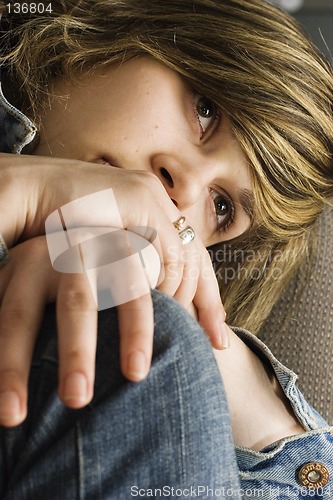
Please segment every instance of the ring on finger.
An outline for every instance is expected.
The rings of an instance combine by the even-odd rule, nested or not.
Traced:
[[[186,220],[185,216],[181,216],[177,221],[173,222],[174,227],[177,229],[179,237],[181,238],[182,242],[183,245],[190,243],[195,237],[195,232],[193,228],[189,225],[186,225]]]

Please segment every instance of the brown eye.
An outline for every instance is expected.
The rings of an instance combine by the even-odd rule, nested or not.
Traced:
[[[230,203],[221,195],[217,195],[215,199],[214,200],[215,208],[217,216],[223,216],[227,215],[230,211]]]
[[[215,105],[208,99],[204,97],[201,97],[197,103],[197,111],[199,116],[204,118],[208,118],[212,117],[215,113]]]
[[[212,100],[201,95],[197,94],[194,100],[195,107],[195,111],[199,124],[201,130],[201,134],[200,139],[207,140],[213,133],[216,129],[220,121],[220,113],[219,109],[216,105]]]
[[[227,195],[219,193],[212,189],[210,191],[214,205],[217,223],[217,231],[225,230],[230,226],[234,219],[235,215],[235,210],[234,205],[231,199]]]

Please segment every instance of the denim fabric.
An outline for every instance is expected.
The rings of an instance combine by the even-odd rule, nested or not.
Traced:
[[[5,153],[20,153],[24,147],[30,143],[35,138],[37,130],[33,123],[22,113],[8,102],[3,93],[0,82],[0,152]]]
[[[272,444],[259,452],[241,447],[236,447],[237,460],[240,471],[241,488],[246,492],[245,498],[261,498],[265,500],[310,499],[333,499],[333,429],[325,421],[307,402],[296,386],[297,375],[282,365],[273,355],[266,345],[249,333],[240,329],[235,329],[236,333],[259,355],[270,361],[278,380],[293,409],[294,413],[304,428],[304,434],[288,437]],[[306,488],[298,478],[298,473],[306,463],[320,463],[329,471],[330,478],[325,486],[316,488]]]
[[[3,238],[2,234],[0,232],[0,268],[6,264],[8,260],[9,255],[8,250],[6,243]]]
[[[146,498],[163,498],[158,491],[151,495],[148,488],[164,488],[166,494],[174,488],[174,497],[220,498],[237,499],[239,488],[238,471],[231,432],[228,410],[219,372],[206,336],[194,321],[174,300],[154,291],[155,339],[152,370],[146,380],[140,383],[130,383],[122,377],[119,367],[119,343],[116,318],[114,310],[102,311],[99,315],[99,330],[95,392],[93,402],[85,409],[73,411],[65,408],[56,396],[57,370],[56,329],[53,310],[48,310],[34,358],[29,391],[29,416],[25,423],[14,429],[1,429],[0,480],[0,498],[4,500],[84,500]]]

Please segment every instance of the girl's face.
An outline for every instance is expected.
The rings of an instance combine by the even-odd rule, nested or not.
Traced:
[[[75,159],[115,166],[126,169],[145,170],[156,174],[180,212],[186,216],[206,246],[236,237],[245,231],[250,225],[251,181],[248,164],[240,146],[231,131],[230,122],[210,100],[192,90],[177,73],[150,57],[144,57],[127,62],[120,66],[103,69],[79,83],[58,82],[54,90],[58,97],[53,99],[50,110],[44,115],[40,143],[33,154]]]

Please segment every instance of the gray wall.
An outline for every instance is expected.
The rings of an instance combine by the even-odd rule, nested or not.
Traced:
[[[330,60],[333,65],[333,0],[304,0],[304,7],[296,13],[293,14],[298,21],[302,23],[308,33],[314,42],[320,49]],[[323,40],[324,37],[325,43]]]

